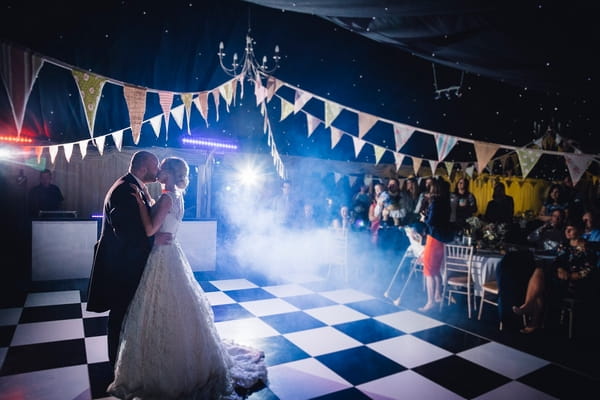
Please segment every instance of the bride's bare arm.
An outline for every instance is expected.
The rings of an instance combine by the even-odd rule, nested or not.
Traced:
[[[152,208],[152,215],[150,215],[142,199],[141,194],[137,186],[133,185],[136,189],[132,194],[136,199],[140,213],[141,218],[147,236],[152,236],[157,233],[168,212],[172,205],[172,201],[170,197],[165,195],[161,195],[158,200]]]

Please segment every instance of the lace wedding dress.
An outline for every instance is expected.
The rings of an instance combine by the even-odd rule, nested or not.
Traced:
[[[195,279],[191,268],[176,238],[177,230],[183,216],[183,199],[180,193],[167,192],[162,195],[171,197],[173,205],[159,231],[173,233],[174,239],[171,245],[155,245],[150,254],[138,288],[128,310],[122,329],[118,357],[115,367],[115,378],[106,391],[121,399],[215,399],[241,399],[236,390],[241,392],[256,385],[261,381],[267,385],[267,372],[262,352],[227,341],[221,340],[215,328],[212,309],[201,287]]]

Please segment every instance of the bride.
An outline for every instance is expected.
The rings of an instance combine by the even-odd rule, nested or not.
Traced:
[[[267,371],[262,352],[221,339],[216,331],[212,309],[201,287],[195,279],[191,267],[176,239],[170,244],[153,246],[139,285],[123,323],[114,380],[108,387],[107,392],[121,399],[238,399],[242,397],[235,392],[243,392],[262,384],[267,384]],[[163,192],[152,209],[152,217],[148,213],[136,186],[135,194],[147,235],[151,236],[158,232],[171,232],[174,238],[184,213],[183,192],[189,182],[189,167],[182,158],[168,157],[162,161],[158,178],[163,187]]]

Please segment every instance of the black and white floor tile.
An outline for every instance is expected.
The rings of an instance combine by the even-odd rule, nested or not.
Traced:
[[[204,275],[200,273],[196,275],[213,307],[216,324],[221,336],[264,350],[269,371],[269,384],[249,397],[256,400],[351,399],[536,399],[579,398],[580,393],[592,393],[598,389],[598,382],[587,376],[543,358],[449,324],[435,317],[394,305],[382,296],[317,277],[303,280],[270,282],[266,279],[220,277],[215,273]],[[41,400],[65,400],[112,399],[104,392],[112,376],[107,356],[106,331],[107,315],[85,312],[85,290],[61,288],[29,293],[0,309],[0,400],[30,399]]]

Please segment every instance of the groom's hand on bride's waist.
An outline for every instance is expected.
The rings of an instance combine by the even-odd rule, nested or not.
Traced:
[[[173,239],[173,237],[172,233],[166,232],[157,232],[154,237],[154,244],[157,245],[162,245],[171,244]]]

